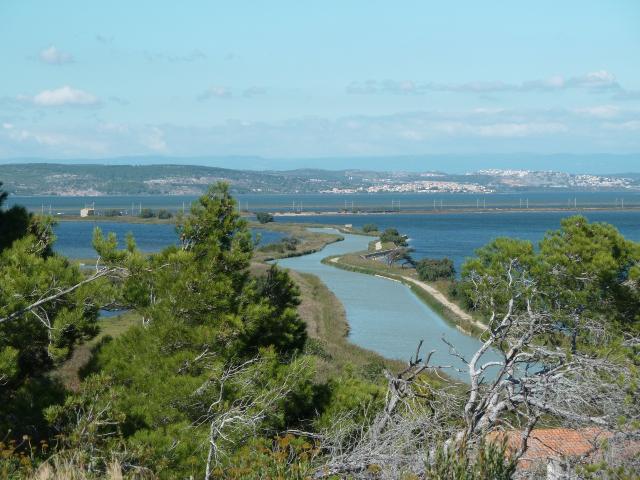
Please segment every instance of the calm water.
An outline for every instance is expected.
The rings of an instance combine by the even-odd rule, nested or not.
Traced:
[[[391,211],[399,209],[405,210],[428,210],[484,207],[488,209],[525,206],[527,201],[530,207],[543,207],[566,208],[570,206],[617,208],[623,203],[627,207],[640,207],[640,191],[630,191],[573,192],[566,189],[552,192],[532,192],[476,195],[472,194],[433,194],[429,193],[415,194],[410,193],[398,194],[383,193],[377,194],[239,194],[234,196],[243,210],[254,211],[338,211],[342,209],[357,211]],[[187,209],[197,197],[177,195],[72,197],[46,196],[12,196],[8,200],[7,205],[21,204],[32,210],[66,214],[78,214],[80,209],[86,205],[94,203],[97,210],[116,209],[126,212],[138,212],[140,208],[164,208],[174,211],[182,210],[183,206]]]
[[[428,214],[390,214],[338,215],[277,217],[278,222],[345,224],[349,223],[359,227],[368,223],[374,223],[381,229],[392,227],[409,236],[411,247],[415,249],[413,256],[417,258],[429,257],[440,258],[447,256],[453,260],[458,271],[465,258],[472,256],[475,250],[499,236],[515,237],[536,242],[543,238],[546,231],[559,228],[561,219],[576,213],[584,214],[591,221],[607,222],[617,227],[623,235],[632,240],[640,241],[640,211],[619,211],[602,211],[586,213],[578,212],[529,212]]]
[[[467,356],[477,350],[480,345],[479,341],[462,333],[454,327],[446,323],[441,317],[415,296],[407,285],[394,281],[369,275],[350,272],[322,264],[321,260],[326,257],[366,249],[369,241],[367,237],[341,234],[346,240],[329,245],[320,252],[305,256],[279,260],[279,266],[317,275],[337,297],[342,303],[345,309],[350,328],[349,339],[354,343],[362,347],[376,352],[388,358],[407,360],[413,355],[420,339],[424,339],[423,354],[435,349],[431,365],[452,365],[463,369],[462,361],[448,354],[448,348],[442,341],[443,336],[454,345],[460,352]],[[448,368],[447,373],[462,379],[467,377]],[[317,229],[320,231],[337,232],[331,229]],[[487,354],[486,359],[492,358],[492,354]]]
[[[91,245],[93,231],[96,226],[100,227],[104,233],[111,232],[116,234],[120,243],[120,248],[124,247],[124,243],[127,233],[132,233],[140,250],[147,252],[153,252],[158,251],[167,246],[177,244],[178,240],[174,225],[168,224],[130,224],[115,222],[104,222],[71,221],[67,222],[59,222],[55,228],[57,240],[54,246],[56,251],[71,258],[96,258],[96,254]],[[261,229],[256,229],[252,232],[255,240],[260,235],[260,245],[264,245],[278,241],[286,235],[282,233]]]

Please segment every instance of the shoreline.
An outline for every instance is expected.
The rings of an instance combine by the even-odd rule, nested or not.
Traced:
[[[463,333],[476,338],[489,327],[475,318],[456,304],[447,298],[447,296],[434,287],[426,283],[403,274],[394,274],[341,261],[346,256],[342,255],[335,257],[331,256],[323,259],[322,263],[340,269],[362,274],[370,275],[401,283],[407,285],[418,298],[423,301],[445,320],[450,323]]]
[[[271,212],[275,218],[320,217],[338,216],[348,218],[360,216],[397,215],[430,215],[475,214],[538,213],[565,213],[569,215],[581,214],[593,212],[629,212],[640,213],[640,206],[623,208],[605,207],[589,207],[577,208],[543,207],[517,208],[501,207],[480,209],[472,208],[464,208],[433,210],[370,211],[347,212],[335,211],[312,211],[300,213],[290,212]],[[105,222],[139,224],[176,224],[175,215],[172,219],[145,218],[125,216],[117,216],[109,217],[100,215],[85,217],[81,217],[77,215],[50,215],[54,220],[60,222]],[[250,218],[255,215],[242,212],[242,218]],[[262,227],[269,224],[261,224]]]
[[[466,213],[531,213],[542,212],[577,213],[594,211],[599,212],[629,211],[640,212],[640,206],[634,207],[617,208],[608,206],[600,207],[584,207],[580,208],[544,207],[516,208],[507,207],[479,208],[465,208],[467,207],[444,209],[436,209],[388,211],[360,211],[352,212],[330,211],[312,211],[299,213],[293,212],[272,212],[273,217],[298,217],[331,216],[345,216],[390,215],[408,215],[412,214],[427,215]]]

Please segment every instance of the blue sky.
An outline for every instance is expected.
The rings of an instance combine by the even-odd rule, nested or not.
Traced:
[[[92,159],[126,155],[191,156],[255,155],[293,159],[385,155],[528,153],[640,153],[640,4],[637,0],[512,2],[508,1],[299,1],[111,1],[107,2],[3,0],[0,5],[0,158],[31,157]]]

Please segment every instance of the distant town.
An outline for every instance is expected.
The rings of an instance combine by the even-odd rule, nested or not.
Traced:
[[[182,165],[84,165],[35,163],[0,165],[0,176],[6,189],[12,194],[29,196],[40,195],[72,196],[145,195],[200,195],[211,184],[222,180],[230,183],[233,193],[290,194],[316,193],[331,194],[372,193],[463,193],[476,194],[563,189],[592,191],[605,190],[640,190],[640,174],[610,175],[574,174],[552,171],[486,169],[460,174],[431,171],[423,172],[388,172],[357,170],[329,170],[307,169],[280,171],[237,170],[213,167]]]

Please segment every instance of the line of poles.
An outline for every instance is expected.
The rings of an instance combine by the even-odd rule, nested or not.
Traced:
[[[375,205],[356,205],[355,201],[344,200],[342,211],[355,213],[360,211],[381,212],[399,211],[420,210],[426,210],[430,208],[435,211],[437,210],[472,209],[472,204],[446,204],[444,199],[433,199],[432,206],[402,203],[401,200],[391,199],[391,206]],[[293,200],[289,211],[296,213],[319,211],[332,208],[331,205],[306,205],[300,200]],[[566,209],[589,208],[605,208],[612,206],[604,203],[579,203],[577,197],[567,198]],[[519,209],[542,208],[559,208],[560,204],[543,204],[531,205],[528,198],[519,198],[517,206]],[[133,216],[141,214],[143,209],[141,201],[136,205],[132,201],[130,211],[123,214]],[[237,201],[237,207],[238,211],[250,212],[250,206],[249,201]],[[516,208],[515,204],[496,203],[488,207],[495,209],[507,209]],[[480,210],[487,208],[486,198],[476,198],[475,209]],[[41,203],[41,215],[47,213],[52,216],[54,210],[52,204],[46,205]],[[613,207],[617,209],[625,209],[625,198],[615,198]],[[284,206],[275,206],[261,205],[255,210],[264,210],[270,208],[274,210],[284,210]],[[184,200],[181,207],[176,208],[177,211],[187,212]],[[627,208],[638,208],[639,204],[630,204]],[[95,209],[95,204],[89,208]]]

